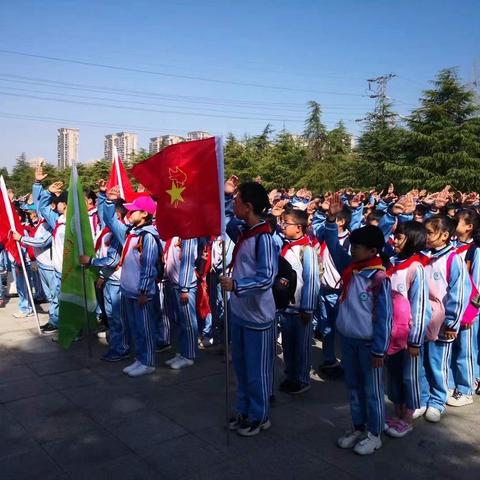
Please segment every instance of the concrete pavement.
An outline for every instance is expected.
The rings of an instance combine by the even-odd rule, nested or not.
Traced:
[[[48,337],[40,337],[36,331],[34,318],[16,319],[12,317],[17,301],[14,297],[0,313],[0,476],[1,480],[40,479],[113,479],[117,480],[174,479],[334,479],[472,479],[478,477],[480,470],[480,397],[476,397],[474,405],[456,409],[451,408],[439,424],[430,424],[422,419],[417,420],[413,433],[402,439],[395,440],[384,437],[384,447],[371,457],[360,457],[336,447],[336,439],[350,424],[346,392],[342,381],[325,382],[315,375],[312,389],[303,396],[296,398],[277,392],[271,429],[254,438],[241,438],[232,433],[227,447],[224,426],[224,364],[221,356],[203,351],[194,367],[175,372],[162,365],[171,352],[158,355],[159,365],[154,375],[136,379],[127,378],[121,371],[126,363],[106,364],[98,360],[105,347],[95,338],[93,347],[94,357],[89,361],[86,340],[75,343],[69,351],[64,351]],[[319,362],[321,349],[318,343],[314,349],[315,366]],[[282,362],[280,357],[277,363],[277,385],[281,380]],[[41,314],[41,323],[45,323],[47,315]],[[232,370],[232,399],[234,387]]]

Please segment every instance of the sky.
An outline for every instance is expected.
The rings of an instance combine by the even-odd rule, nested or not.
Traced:
[[[322,106],[322,120],[329,129],[342,119],[351,133],[358,136],[362,125],[358,120],[374,107],[374,100],[369,95],[367,79],[390,73],[397,75],[388,84],[387,93],[399,114],[406,115],[417,106],[422,91],[442,68],[456,67],[465,83],[473,81],[475,65],[480,76],[480,2],[476,0],[255,0],[174,0],[140,0],[125,2],[106,0],[14,0],[0,5],[0,166],[13,167],[17,155],[26,152],[27,158],[41,156],[56,165],[56,137],[58,127],[80,128],[79,152],[80,162],[102,158],[104,135],[121,131],[138,133],[140,147],[148,148],[148,138],[169,133],[182,135],[191,130],[204,130],[216,135],[226,135],[229,131],[240,137],[258,134],[269,122],[277,133],[284,128],[294,133],[301,133],[307,113],[306,102],[316,99]]]

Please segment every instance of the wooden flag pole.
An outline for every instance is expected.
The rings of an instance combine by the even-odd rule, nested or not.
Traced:
[[[40,321],[39,320],[32,292],[31,287],[24,260],[20,243],[17,240],[16,243],[22,267],[22,273],[23,273],[30,301],[34,314],[36,320],[38,333],[41,335]],[[7,214],[11,231],[16,231],[14,219],[10,201],[4,180],[3,176],[0,176],[0,183],[1,193],[4,201]]]
[[[227,301],[227,294],[226,290],[223,290],[223,300],[224,306],[223,310],[224,314],[224,337],[225,349],[224,347],[225,355],[225,406],[226,432],[226,445],[230,446],[230,431],[229,427],[230,409],[230,372],[229,363],[230,359],[229,338],[229,323]],[[226,275],[227,268],[226,263],[226,258],[225,235],[222,236],[222,270],[224,275]]]

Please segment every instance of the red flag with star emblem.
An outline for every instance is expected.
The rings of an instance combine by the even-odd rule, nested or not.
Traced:
[[[184,239],[206,236],[216,236],[224,232],[223,167],[223,149],[220,137],[212,137],[208,139],[174,144],[134,166],[131,170],[132,175],[147,188],[157,200],[156,224],[161,239],[167,239],[177,236]]]

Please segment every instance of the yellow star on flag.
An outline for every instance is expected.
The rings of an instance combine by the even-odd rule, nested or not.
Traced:
[[[179,201],[184,202],[184,200],[182,196],[182,193],[185,189],[185,187],[177,186],[175,182],[173,180],[172,183],[171,189],[167,190],[166,193],[170,194],[171,200],[171,204],[175,204],[175,206],[177,206]]]

